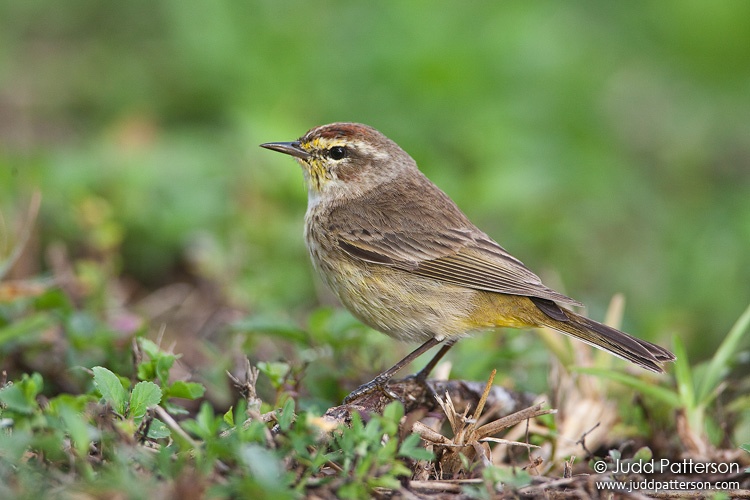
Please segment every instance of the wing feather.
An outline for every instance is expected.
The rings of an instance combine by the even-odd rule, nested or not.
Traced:
[[[431,191],[430,196],[416,198],[410,195],[417,186],[395,185],[386,190],[390,195],[361,200],[340,215],[334,210],[329,217],[337,221],[335,233],[339,247],[352,258],[375,264],[389,266],[419,275],[478,290],[541,298],[564,304],[578,306],[582,304],[543,285],[540,278],[488,236],[473,225],[446,195],[427,180],[427,185],[419,183],[419,189]],[[400,203],[393,202],[396,197]]]
[[[471,288],[499,293],[538,297],[560,303],[578,306],[582,304],[543,285],[540,279],[519,261],[508,254],[499,245],[488,248],[487,242],[480,246],[471,241],[466,241],[456,249],[435,241],[436,235],[421,235],[430,242],[430,247],[420,246],[418,242],[421,238],[394,233],[389,233],[381,239],[371,239],[366,242],[354,241],[350,238],[340,237],[339,246],[352,257],[369,262],[394,267],[419,275]]]

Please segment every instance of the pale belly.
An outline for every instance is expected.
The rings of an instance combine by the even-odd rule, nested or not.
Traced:
[[[440,340],[464,336],[477,328],[469,318],[474,306],[477,291],[414,275],[403,271],[365,262],[352,263],[347,256],[340,255],[335,266],[331,265],[331,259],[323,259],[317,248],[310,251],[314,266],[323,280],[352,314],[369,326],[400,340],[422,342],[434,337]]]

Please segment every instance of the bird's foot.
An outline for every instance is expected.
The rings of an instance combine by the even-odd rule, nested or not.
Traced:
[[[400,400],[400,397],[388,388],[388,383],[391,377],[390,376],[386,377],[380,375],[368,383],[362,385],[347,395],[343,401],[343,404],[349,404],[356,400],[362,396],[372,393],[376,391],[380,391],[388,397],[394,400]]]
[[[407,379],[414,380],[415,383],[423,388],[423,389],[428,396],[428,399],[434,400],[438,395],[433,386],[429,383],[427,379],[429,372],[424,370],[421,370],[415,374],[408,376]]]

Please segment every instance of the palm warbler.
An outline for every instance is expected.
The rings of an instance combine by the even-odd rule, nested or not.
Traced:
[[[442,341],[446,343],[420,375],[424,376],[455,341],[474,331],[502,327],[550,327],[655,372],[663,372],[661,364],[676,359],[668,350],[577,314],[562,306],[583,306],[579,302],[546,287],[534,273],[468,220],[454,202],[419,171],[414,160],[394,142],[369,126],[353,123],[335,123],[311,129],[296,142],[265,143],[260,146],[293,156],[302,167],[308,188],[308,207],[305,219],[305,239],[314,267],[345,307],[364,323],[395,338],[425,343],[396,365],[350,394],[347,400],[376,388],[386,390],[387,381],[403,366]]]

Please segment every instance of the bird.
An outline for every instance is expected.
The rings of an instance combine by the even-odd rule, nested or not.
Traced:
[[[296,141],[263,143],[261,147],[292,156],[302,168],[309,196],[303,234],[314,269],[346,308],[363,323],[398,340],[423,343],[403,359],[347,396],[345,403],[378,389],[394,397],[386,385],[397,371],[433,347],[444,344],[432,360],[417,374],[421,382],[456,341],[478,331],[502,328],[551,328],[654,372],[664,372],[663,365],[676,357],[664,348],[588,318],[570,310],[583,304],[544,285],[538,276],[473,223],[448,196],[419,170],[415,161],[403,148],[374,128],[360,123],[338,122],[312,128]]]

